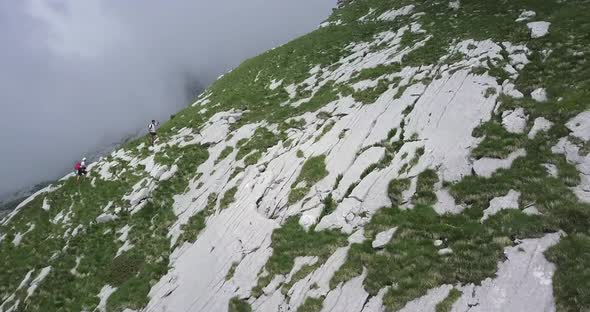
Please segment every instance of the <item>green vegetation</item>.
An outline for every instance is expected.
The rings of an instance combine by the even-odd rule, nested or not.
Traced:
[[[437,175],[435,171],[431,169],[424,171],[418,175],[416,187],[416,192],[412,198],[414,203],[417,204],[434,205],[437,200],[436,194],[434,192],[434,186],[439,180]]]
[[[291,280],[287,283],[282,286],[281,290],[284,295],[287,295],[292,286],[300,280],[304,278],[308,275],[313,272],[320,266],[319,263],[317,263],[313,265],[306,265],[304,266],[292,276]]]
[[[580,183],[578,171],[561,156],[550,152],[559,139],[570,135],[563,123],[590,107],[590,68],[587,63],[590,43],[590,4],[586,1],[461,1],[461,9],[453,12],[445,1],[341,0],[329,20],[342,20],[342,25],[325,27],[247,61],[210,86],[199,98],[209,97],[210,104],[191,106],[178,113],[160,129],[159,142],[166,143],[185,126],[197,134],[210,117],[217,113],[234,109],[245,112],[232,129],[259,122],[259,127],[251,138],[241,140],[235,147],[237,160],[243,160],[246,166],[258,163],[267,150],[281,142],[286,147],[294,143],[285,136],[288,130],[306,127],[304,119],[291,119],[307,112],[315,112],[334,100],[349,95],[364,103],[372,103],[388,89],[398,86],[397,98],[406,90],[395,78],[385,78],[405,67],[458,62],[464,57],[458,53],[445,58],[449,46],[464,39],[488,40],[528,45],[530,61],[513,83],[526,95],[522,100],[498,94],[501,105],[491,119],[474,130],[473,135],[483,140],[473,151],[472,156],[503,158],[522,147],[528,155],[515,160],[511,168],[499,170],[490,178],[471,176],[446,185],[458,203],[470,206],[462,214],[439,216],[430,209],[435,199],[432,186],[439,180],[433,172],[424,172],[418,176],[416,193],[412,199],[417,206],[411,211],[400,211],[401,193],[409,188],[410,180],[393,180],[387,190],[394,207],[381,209],[367,227],[365,234],[371,239],[380,231],[398,226],[395,239],[379,254],[370,245],[370,241],[353,245],[346,263],[334,277],[332,284],[347,281],[367,268],[366,289],[373,295],[383,286],[397,284],[384,298],[388,309],[399,309],[407,302],[444,283],[477,283],[487,277],[493,277],[504,247],[511,244],[511,237],[524,238],[539,237],[548,232],[564,230],[568,235],[546,252],[547,258],[557,265],[553,285],[558,311],[590,310],[590,274],[587,267],[590,244],[590,205],[580,202],[570,188]],[[108,302],[108,311],[142,310],[151,286],[168,271],[170,250],[169,229],[176,221],[173,195],[185,192],[201,163],[208,159],[207,146],[191,145],[182,148],[166,144],[153,158],[158,165],[177,165],[179,170],[170,180],[161,181],[135,214],[129,212],[129,203],[121,198],[141,181],[147,185],[150,179],[143,166],[120,160],[110,171],[118,179],[106,182],[93,173],[79,184],[70,179],[56,183],[59,189],[33,200],[7,225],[0,225],[0,232],[7,235],[0,245],[0,297],[11,295],[30,269],[35,277],[41,268],[50,265],[52,270],[27,303],[18,307],[25,311],[91,311],[99,304],[96,295],[107,282],[119,286]],[[329,81],[313,94],[300,83],[309,77],[309,70],[317,65],[326,70],[339,68],[338,62],[351,54],[350,43],[371,43],[377,34],[387,31],[396,31],[410,22],[410,17],[398,17],[395,21],[357,20],[373,9],[372,18],[409,3],[425,15],[414,17],[426,34],[404,33],[400,44],[408,48],[430,36],[425,45],[405,55],[400,62],[369,68],[353,73],[351,81],[342,83]],[[273,254],[265,267],[269,275],[259,280],[259,287],[276,274],[288,274],[296,256],[318,255],[322,263],[336,248],[346,244],[345,236],[336,231],[305,232],[293,218],[273,234]],[[523,107],[531,120],[543,116],[556,124],[553,128],[531,140],[525,135],[508,133],[501,125],[502,111]],[[301,200],[313,185],[327,175],[324,156],[316,156],[307,160],[289,195],[289,204]],[[534,204],[543,214],[539,216],[526,216],[517,210],[503,211],[481,224],[479,219],[492,198],[505,195],[511,188],[521,192],[520,207]],[[194,241],[213,211],[218,194],[211,194],[206,209],[190,218],[178,242]],[[551,22],[550,34],[542,38],[531,39],[526,24],[513,22],[524,9],[536,11],[538,20]],[[364,175],[388,163],[406,142],[402,123],[388,133],[384,161],[371,166]],[[476,75],[490,74],[500,83],[510,76],[503,68],[507,63],[505,51],[503,60],[485,60],[489,69],[482,67],[470,69]],[[141,138],[126,143],[124,147],[130,156],[145,158],[151,154]],[[95,223],[96,218],[111,201],[113,207],[122,208],[117,219],[107,223]],[[115,258],[121,244],[117,231],[127,225],[132,227],[128,239],[135,247]],[[268,89],[271,79],[282,79],[285,85],[298,85],[296,98],[291,99],[284,88]],[[454,253],[440,257],[431,240],[446,237]],[[543,103],[534,102],[528,95],[539,86],[547,89],[549,100]],[[350,84],[364,80],[378,81],[376,87],[355,93]],[[322,299],[307,299],[300,311],[316,311],[321,308]],[[229,307],[231,311],[250,311],[246,301],[233,298]],[[234,200],[236,190],[229,189],[220,201],[221,210]],[[16,247],[11,243],[16,235],[28,231],[32,222],[35,226]],[[558,177],[549,176],[544,167],[545,162],[558,167]],[[324,200],[324,215],[336,208],[331,196]],[[424,149],[416,155],[403,170],[410,170],[423,155]],[[437,309],[445,309],[454,303],[455,291]],[[15,292],[15,299],[25,302],[26,287]],[[371,53],[387,47],[386,43],[370,44]],[[77,258],[81,259],[77,277],[70,274]],[[233,152],[227,147],[216,161],[221,161]],[[49,212],[40,208],[45,198],[52,204]],[[590,148],[587,142],[576,142],[586,154]],[[332,114],[320,112],[318,118],[329,120]],[[230,180],[245,169],[233,168]],[[67,216],[67,222],[57,220],[60,212]],[[322,135],[330,131],[329,122],[323,126]],[[490,98],[495,92],[488,88],[484,95]],[[305,100],[298,106],[287,105],[298,100]],[[409,106],[402,114],[408,115],[414,107]],[[300,274],[314,269],[307,266]],[[340,139],[348,134],[343,129]],[[80,225],[77,235],[71,234]]]
[[[107,269],[105,280],[108,284],[117,287],[121,285],[132,277],[139,272],[144,261],[140,255],[136,254],[123,254],[113,259],[113,260]]]
[[[252,137],[248,140],[242,144],[238,143],[240,146],[235,159],[241,159],[249,155],[257,155],[257,159],[253,162],[255,163],[265,150],[275,145],[279,142],[278,136],[267,129],[262,127],[257,129]]]
[[[236,297],[234,297],[229,301],[228,310],[230,312],[250,312],[253,310],[252,309],[249,303]]]
[[[269,283],[276,274],[288,274],[293,267],[295,258],[301,256],[317,256],[319,259],[318,263],[321,264],[339,247],[344,247],[347,243],[346,236],[338,231],[325,230],[320,232],[316,232],[313,227],[308,231],[301,227],[298,222],[298,218],[293,217],[287,220],[283,226],[274,231],[272,237],[272,243],[273,253],[266,264],[265,269],[269,274],[263,278],[259,278],[258,284],[253,290],[253,294],[256,298],[262,293],[262,289]]]
[[[408,179],[396,179],[391,181],[390,182],[388,186],[388,197],[389,197],[391,201],[393,206],[399,206],[402,202],[403,199],[402,194],[404,191],[408,190],[412,182]]]
[[[228,281],[232,279],[235,273],[235,271],[237,267],[239,264],[239,262],[233,262],[232,265],[229,270],[225,278],[226,281]]]
[[[537,235],[543,232],[541,228],[537,229],[534,225],[538,224],[533,217],[526,216],[518,211],[503,212],[490,218],[485,224],[481,224],[478,218],[467,214],[439,216],[431,207],[424,205],[417,205],[414,209],[405,211],[397,208],[384,208],[379,211],[365,228],[366,241],[360,244],[353,244],[349,252],[347,261],[336,273],[331,282],[332,287],[361,274],[364,267],[369,271],[364,283],[365,289],[372,295],[376,295],[381,288],[395,283],[398,287],[390,289],[384,298],[384,304],[391,310],[400,310],[408,301],[426,294],[427,290],[443,284],[476,283],[488,277],[493,277],[497,269],[497,262],[501,257],[503,248],[512,243],[508,237],[513,233],[516,222],[526,222],[530,229],[538,230]],[[398,227],[394,239],[380,251],[372,248],[371,243],[377,234],[394,226]],[[437,255],[438,248],[433,245],[433,241],[441,237],[447,238],[449,246],[453,250],[452,254],[444,256]]]
[[[463,293],[455,288],[452,288],[449,292],[448,296],[436,306],[436,312],[450,312],[452,308],[452,306],[461,296],[462,294]]]
[[[225,209],[229,207],[229,205],[235,201],[235,195],[237,191],[237,186],[235,186],[226,191],[220,202],[220,209]]]
[[[300,200],[308,193],[312,186],[323,178],[329,174],[325,168],[325,155],[321,155],[319,156],[311,157],[305,162],[297,179],[292,185],[292,189],[289,195],[288,203],[292,204]],[[299,186],[300,182],[304,184],[303,186]]]
[[[501,124],[501,116],[497,116],[495,119],[483,124],[474,130],[473,135],[475,137],[481,137],[485,136],[485,139],[473,150],[472,155],[477,158],[487,157],[498,158],[506,158],[509,154],[522,147],[526,139],[526,135],[509,133]]]
[[[121,161],[115,172],[119,179],[112,181],[103,181],[93,172],[78,185],[74,177],[58,183],[59,189],[34,200],[17,214],[8,225],[0,226],[0,231],[7,234],[6,240],[0,243],[0,250],[2,254],[0,277],[1,282],[0,291],[4,293],[16,289],[28,270],[35,269],[37,275],[41,268],[50,265],[52,269],[48,277],[40,284],[35,296],[29,297],[27,310],[61,311],[93,310],[98,303],[98,298],[87,294],[97,294],[104,285],[109,283],[119,288],[108,300],[108,310],[117,310],[125,307],[139,309],[147,303],[147,294],[151,286],[150,281],[159,279],[168,269],[168,257],[170,253],[170,241],[166,234],[176,218],[171,209],[173,200],[170,194],[183,193],[197,167],[208,158],[206,148],[198,145],[190,145],[183,148],[169,148],[167,153],[179,167],[175,175],[167,181],[161,181],[141,209],[133,215],[124,210],[119,213],[119,218],[107,223],[96,223],[95,219],[110,202],[112,207],[128,207],[128,203],[122,199],[132,186],[147,177],[147,173],[130,167],[129,162]],[[132,226],[128,239],[133,243],[133,248],[117,257],[115,256],[122,242],[118,241],[118,230],[126,225]],[[17,248],[10,242],[16,233],[27,231],[29,222],[35,222],[35,228],[25,236]],[[45,197],[53,206],[48,212],[40,208]],[[75,266],[78,256],[81,260],[77,270],[80,275],[75,276],[69,271]],[[27,295],[25,288],[15,294],[22,301]],[[71,234],[78,225],[82,226],[75,237]],[[67,223],[58,217],[67,215]],[[94,187],[90,182],[95,179]]]
[[[320,312],[323,306],[323,302],[324,298],[317,298],[308,297],[305,301],[297,310],[297,312]]]
[[[228,146],[223,149],[215,163],[217,164],[218,163],[222,160],[224,159],[231,154],[232,151],[233,153],[234,147],[230,146]]]

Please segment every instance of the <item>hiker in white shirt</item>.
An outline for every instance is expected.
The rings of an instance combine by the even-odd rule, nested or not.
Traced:
[[[155,120],[152,120],[150,124],[148,125],[148,129],[150,141],[150,145],[153,146],[156,139],[157,133],[157,129],[159,126],[159,122]]]

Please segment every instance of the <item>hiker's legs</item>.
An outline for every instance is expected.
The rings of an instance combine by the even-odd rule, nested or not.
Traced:
[[[156,133],[150,132],[149,136],[150,138],[150,145],[153,146],[155,142],[156,138]]]

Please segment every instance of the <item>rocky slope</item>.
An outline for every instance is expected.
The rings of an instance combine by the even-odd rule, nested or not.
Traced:
[[[525,311],[576,311],[590,309],[590,237],[590,67],[587,62],[590,46],[590,3],[586,1],[426,1],[344,0],[317,31],[249,60],[214,83],[193,104],[164,125],[157,146],[148,148],[143,140],[134,141],[91,166],[91,176],[78,185],[70,175],[31,196],[0,223],[0,311]]]

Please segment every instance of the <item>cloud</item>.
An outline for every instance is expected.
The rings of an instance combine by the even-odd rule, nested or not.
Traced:
[[[11,192],[30,184],[57,177],[68,170],[76,159],[136,133],[154,118],[163,119],[188,104],[195,91],[210,83],[218,76],[236,66],[243,60],[312,30],[328,15],[337,0],[227,0],[223,1],[185,0],[164,1],[156,0],[30,0],[18,1],[0,0],[0,37],[4,45],[0,52],[0,141],[0,194]]]

